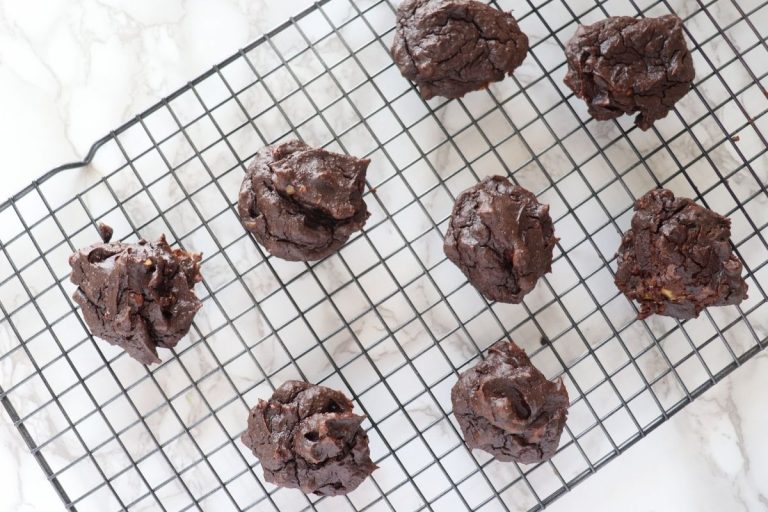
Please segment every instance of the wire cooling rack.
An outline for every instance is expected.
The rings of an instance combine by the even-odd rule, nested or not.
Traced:
[[[8,414],[69,510],[136,510],[533,510],[542,508],[614,458],[761,349],[768,334],[766,215],[768,170],[766,98],[768,3],[760,1],[514,1],[493,3],[514,13],[533,44],[525,64],[510,78],[459,101],[422,101],[393,65],[387,52],[392,36],[395,8],[386,1],[333,0],[319,3],[247,47],[98,142],[84,162],[58,168],[0,207],[0,396]],[[108,344],[90,337],[70,297],[67,257],[74,249],[97,241],[96,222],[107,222],[127,241],[167,234],[174,243],[205,254],[201,295],[204,305],[189,335],[154,368],[145,368]],[[738,307],[712,308],[695,320],[681,322],[659,317],[636,322],[636,310],[613,286],[614,253],[629,222],[633,200],[658,184],[695,199],[733,219],[733,244],[744,265],[751,296]],[[366,229],[332,257],[311,266],[268,257],[240,226],[233,207],[245,166],[261,146],[296,135],[312,144],[371,158],[366,199],[372,214]],[[697,69],[696,87],[667,118],[645,133],[633,127],[631,118],[601,124],[588,119],[583,104],[563,86],[563,44],[575,31],[577,20],[587,24],[608,15],[659,15],[672,10],[684,18]],[[290,377],[345,389],[368,418],[372,456],[381,469],[346,498],[320,499],[265,484],[257,460],[238,442],[250,407]],[[488,304],[442,254],[440,239],[455,196],[488,174],[506,174],[550,204],[559,239],[553,270],[520,305]],[[506,335],[518,341],[548,378],[563,377],[573,402],[559,451],[549,462],[524,466],[493,461],[485,453],[467,451],[450,411],[450,389],[459,373],[476,362],[482,350]]]

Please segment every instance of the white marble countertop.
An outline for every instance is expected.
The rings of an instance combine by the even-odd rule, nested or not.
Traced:
[[[0,142],[0,199],[6,198],[53,166],[83,158],[93,141],[267,30],[311,3],[306,0],[273,1],[269,0],[130,0],[0,0]],[[756,357],[628,451],[554,503],[548,510],[741,512],[768,510],[768,408],[762,394],[768,387],[768,353]],[[64,509],[4,412],[0,416],[0,482],[0,511],[49,511]]]

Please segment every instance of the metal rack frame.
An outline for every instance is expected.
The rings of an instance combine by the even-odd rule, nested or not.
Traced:
[[[376,60],[389,47],[394,9],[386,0],[323,0],[265,35],[94,144],[84,161],[56,168],[0,206],[0,284],[0,401],[68,509],[237,510],[325,510],[330,502],[265,485],[256,461],[239,442],[248,408],[287,378],[296,377],[344,388],[367,416],[374,460],[383,467],[357,491],[331,505],[352,510],[408,509],[539,510],[602,467],[765,347],[768,275],[765,212],[768,102],[758,103],[768,72],[754,66],[768,45],[750,17],[768,10],[768,3],[722,0],[687,2],[686,23],[695,19],[715,29],[705,36],[687,29],[699,72],[686,111],[677,110],[644,135],[629,120],[599,124],[586,116],[580,103],[556,78],[564,73],[563,44],[575,29],[575,23],[618,14],[616,1],[568,2],[557,0],[517,2],[515,13],[524,30],[538,27],[527,61],[531,75],[509,78],[461,101],[424,103],[405,81],[395,89],[396,67]],[[90,335],[71,301],[65,255],[96,236],[93,227],[101,220],[117,222],[125,239],[168,233],[169,240],[191,250],[204,249],[203,318],[197,319],[190,335],[158,367],[144,368]],[[627,224],[632,202],[646,182],[682,190],[735,220],[734,249],[744,263],[751,298],[740,306],[706,311],[697,321],[633,320],[634,311],[616,289],[600,285],[612,276],[613,254],[605,252]],[[256,149],[292,135],[375,160],[366,200],[374,213],[365,230],[336,255],[315,264],[287,264],[268,256],[244,231],[232,236],[236,184]],[[460,190],[490,172],[504,172],[551,204],[560,237],[553,271],[520,307],[487,303],[432,250],[447,220],[445,210]],[[455,377],[501,336],[513,336],[550,377],[563,377],[572,398],[571,414],[557,456],[532,466],[504,465],[466,449],[446,398]],[[637,15],[655,15],[675,9],[675,2],[628,0]],[[60,178],[82,168],[86,183],[73,193],[60,188]],[[508,143],[527,158],[509,165]],[[747,136],[763,146],[756,152],[741,149]],[[731,66],[750,79],[749,84],[733,83]],[[157,418],[162,414],[177,426],[171,435]],[[656,157],[677,169],[667,175],[656,166]],[[251,280],[271,280],[276,286],[264,291]],[[713,174],[705,187],[697,174],[703,169]],[[590,252],[594,265],[586,268],[580,250]],[[370,141],[370,150],[360,152],[359,135]],[[735,17],[721,26],[717,17],[726,11]],[[343,66],[355,70],[358,80],[338,72]],[[207,269],[216,267],[229,277],[208,276]],[[731,57],[709,54],[714,43]],[[574,183],[585,190],[584,197],[573,198]],[[734,165],[720,169],[724,151]],[[248,383],[239,376],[245,368],[253,373]],[[513,2],[490,2],[508,11]],[[444,366],[437,375],[425,361]],[[198,412],[183,404],[194,397]],[[345,125],[336,108],[353,120]],[[256,91],[262,105],[247,100]],[[696,157],[680,150],[692,144]],[[349,312],[350,297],[361,307]]]

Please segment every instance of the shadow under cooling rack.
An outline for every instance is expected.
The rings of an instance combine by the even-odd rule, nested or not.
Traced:
[[[331,0],[319,3],[269,33],[96,143],[83,162],[58,167],[0,207],[0,397],[9,415],[69,510],[112,510],[522,510],[539,510],[628,448],[764,347],[768,336],[767,257],[768,105],[763,84],[768,74],[768,3],[749,1],[499,1],[493,5],[513,12],[532,42],[529,56],[514,76],[458,101],[423,101],[393,65],[388,54],[394,23],[394,5],[382,0]],[[124,241],[167,235],[171,242],[204,254],[201,310],[190,333],[157,367],[146,368],[88,333],[71,298],[67,258],[73,250],[97,241],[96,223],[107,222]],[[665,186],[732,218],[734,249],[743,262],[751,296],[738,307],[713,308],[686,323],[660,317],[637,322],[635,309],[613,286],[614,254],[631,216],[634,199],[656,186]],[[365,198],[372,214],[367,226],[336,255],[311,265],[269,258],[243,230],[233,208],[245,167],[261,146],[291,137],[372,160]],[[581,23],[619,14],[653,16],[673,11],[683,16],[697,71],[696,87],[652,131],[638,131],[629,119],[596,124],[564,85],[563,45]],[[257,460],[238,442],[250,407],[290,377],[344,389],[366,415],[372,455],[380,469],[356,491],[332,502],[265,484]],[[559,241],[552,271],[520,305],[488,303],[442,254],[442,234],[456,195],[491,173],[506,175],[550,205]],[[549,378],[563,378],[573,402],[558,453],[547,463],[520,466],[467,450],[451,414],[450,389],[459,373],[477,362],[482,351],[504,336],[513,338]]]

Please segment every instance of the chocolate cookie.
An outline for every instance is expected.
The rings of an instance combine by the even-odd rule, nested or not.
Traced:
[[[524,351],[512,342],[502,340],[492,346],[485,360],[461,374],[451,393],[454,414],[461,428],[466,443],[471,449],[479,448],[491,454],[500,461],[515,461],[519,463],[535,463],[552,457],[557,449],[562,431],[566,422],[569,397],[562,381],[556,383],[547,380],[540,371],[533,366]]]
[[[486,88],[489,83],[502,80],[522,63],[528,52],[528,37],[521,32],[515,19],[511,14],[500,11],[482,2],[471,0],[405,0],[397,10],[396,30],[391,53],[403,76],[416,83],[424,100],[438,95],[448,98],[458,98],[471,91]]]
[[[200,273],[201,254],[171,249],[163,235],[157,243],[151,243],[141,240],[138,244],[116,243],[99,243],[76,252],[68,259],[72,270],[70,279],[78,288],[72,298],[81,306],[84,318],[93,335],[123,348],[130,356],[144,364],[160,363],[156,347],[171,348],[188,332],[195,314],[203,306],[194,291],[195,284],[203,279]],[[111,230],[106,226],[99,231],[108,240]]]
[[[508,179],[498,176],[486,178],[460,195],[455,203],[444,242],[444,251],[448,258],[461,269],[473,286],[489,299],[503,302],[518,303],[534,288],[538,278],[551,271],[553,252],[557,239],[554,235],[553,224],[548,212],[550,206],[540,204],[532,193],[521,187],[513,185]]]
[[[250,412],[247,429],[240,440],[260,459],[266,481],[282,487],[297,488],[306,493],[329,496],[342,495],[352,491],[378,467],[370,459],[367,435],[360,425],[366,417],[352,414],[353,404],[343,393],[329,388],[298,381],[287,381],[275,391],[268,401],[261,400]]]
[[[705,307],[738,304],[747,297],[747,284],[741,276],[742,264],[732,252],[730,241],[730,220],[685,198],[676,198],[670,190],[656,188],[636,201],[630,230],[625,234],[618,252],[618,267],[615,277],[616,285],[627,297],[640,303],[639,319],[643,319],[655,313],[680,319],[696,318]]]
[[[353,233],[362,229],[369,215],[362,197],[369,160],[312,148],[300,141],[292,141],[267,147],[259,152],[249,169],[240,190],[238,208],[242,223],[270,253],[280,258],[293,261],[319,260],[337,251]]]
[[[579,27],[576,33],[566,46],[566,55],[568,66],[565,82],[577,96],[587,101],[590,115],[599,120],[606,120],[639,111],[635,124],[644,130],[649,129],[656,120],[664,118],[673,107],[691,88],[695,75],[693,61],[684,38],[682,20],[674,15],[666,15],[656,18],[637,19],[629,17],[611,17],[591,25]]]

